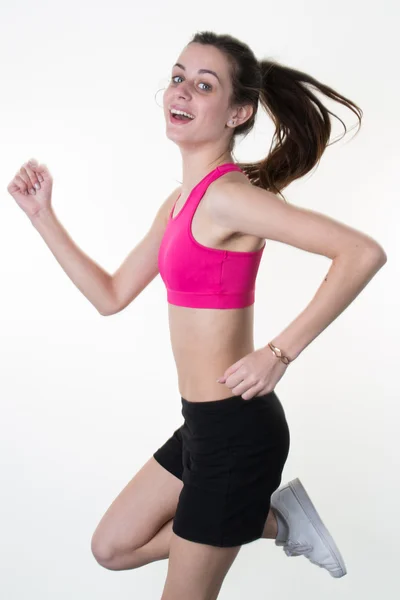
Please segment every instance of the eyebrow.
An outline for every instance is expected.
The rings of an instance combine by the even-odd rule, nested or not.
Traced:
[[[215,76],[221,84],[221,81],[216,72],[213,71],[208,69],[200,69],[199,68],[198,73],[209,73]],[[176,62],[174,66],[177,66],[184,70],[186,70],[184,65],[181,64]]]

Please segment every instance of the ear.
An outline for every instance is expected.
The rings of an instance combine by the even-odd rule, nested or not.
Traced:
[[[253,114],[254,109],[252,105],[248,104],[249,105],[242,106],[237,110],[235,114],[230,117],[229,123],[235,125],[233,126],[238,126],[242,124],[248,120]]]

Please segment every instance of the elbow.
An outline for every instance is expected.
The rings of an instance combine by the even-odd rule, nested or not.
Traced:
[[[387,261],[387,255],[381,245],[377,244],[368,244],[354,251],[354,248],[338,255],[339,262],[343,259],[345,264],[353,264],[357,270],[364,270],[366,278],[370,279],[384,266]]]
[[[113,304],[106,307],[102,310],[98,309],[99,314],[102,316],[110,316],[118,313],[122,311],[127,306],[125,305],[117,305]]]
[[[377,240],[366,234],[357,234],[355,237],[351,238],[349,242],[340,247],[336,256],[356,257],[364,262],[369,262],[380,267],[384,265],[387,261],[387,255],[383,247]]]
[[[369,261],[379,267],[382,267],[387,261],[387,254],[383,248],[378,242],[374,241],[373,243],[367,243],[362,249],[362,255]]]
[[[116,307],[109,307],[107,308],[101,309],[99,308],[97,309],[99,314],[102,316],[110,316],[118,312],[120,312],[114,308]]]
[[[373,240],[374,243],[372,244],[371,249],[372,256],[374,257],[374,260],[382,266],[387,262],[387,255],[384,249],[380,243],[376,240]]]
[[[110,294],[106,296],[105,294],[102,299],[102,306],[98,306],[96,307],[98,311],[101,316],[110,316],[115,314],[119,312],[122,308],[118,299],[115,294]]]
[[[372,258],[378,265],[382,267],[387,261],[387,255],[385,251],[381,245],[377,244],[378,245],[374,245],[371,249],[371,254]]]
[[[359,258],[359,266],[363,265],[366,271],[370,277],[375,275],[384,265],[387,261],[387,257],[386,253],[380,245],[374,245],[364,250],[361,254]]]
[[[380,262],[381,268],[387,261],[387,256],[385,252],[383,250],[383,252],[380,257]]]

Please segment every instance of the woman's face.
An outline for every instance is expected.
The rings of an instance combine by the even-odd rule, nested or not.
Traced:
[[[233,113],[228,104],[231,92],[229,64],[225,56],[215,47],[192,42],[182,51],[171,71],[170,81],[163,97],[167,137],[180,145],[186,146],[206,142],[221,141],[221,137],[225,135],[229,137],[233,131],[225,126]],[[194,116],[193,120],[177,121],[172,121],[170,110],[172,104]],[[216,75],[209,72],[200,72],[204,70],[213,71]]]

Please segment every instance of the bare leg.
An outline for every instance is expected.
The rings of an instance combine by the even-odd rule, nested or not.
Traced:
[[[172,533],[169,556],[167,577],[165,582],[161,600],[209,600],[216,600],[225,578],[240,550],[241,546],[227,547],[218,547],[186,540]]]
[[[115,558],[114,562],[106,568],[114,570],[123,570],[127,569],[138,568],[149,563],[169,558],[169,552],[172,533],[172,528],[173,518],[165,523],[149,542],[138,548],[119,556]],[[268,514],[262,536],[261,537],[267,539],[275,539],[277,534],[277,524],[272,507]]]
[[[276,518],[273,510],[271,506],[267,516],[267,517],[262,536],[261,535],[262,538],[271,539],[275,539],[277,535],[277,531],[278,531]]]

